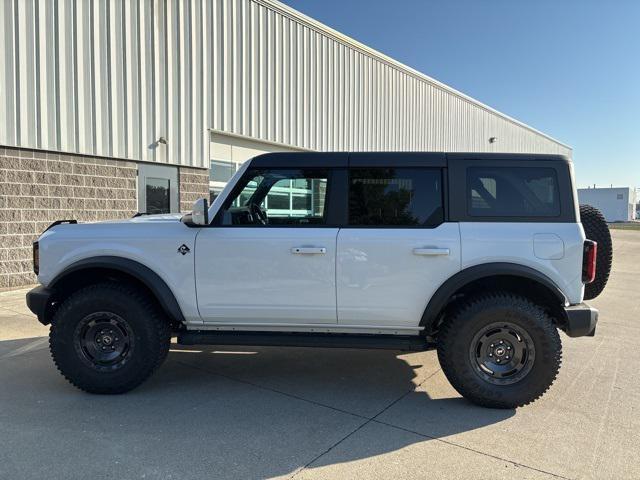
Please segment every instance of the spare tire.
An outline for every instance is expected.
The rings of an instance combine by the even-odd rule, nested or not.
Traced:
[[[584,300],[595,299],[604,289],[607,283],[611,269],[613,254],[611,235],[605,219],[601,212],[595,207],[588,205],[580,205],[580,217],[587,239],[597,242],[596,273],[594,281],[585,286]]]

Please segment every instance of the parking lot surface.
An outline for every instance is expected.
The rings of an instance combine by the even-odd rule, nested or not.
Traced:
[[[0,479],[130,479],[359,478],[519,478],[640,478],[640,357],[636,343],[640,335],[640,232],[614,230],[614,270],[605,292],[591,303],[601,310],[596,337],[571,339],[563,335],[564,356],[560,376],[547,394],[532,405],[516,410],[481,409],[465,401],[451,388],[440,369],[435,352],[403,354],[398,352],[329,349],[173,346],[165,365],[146,383],[127,395],[99,396],[82,393],[68,384],[57,372],[49,357],[46,328],[39,324],[23,303],[26,291],[0,292]]]

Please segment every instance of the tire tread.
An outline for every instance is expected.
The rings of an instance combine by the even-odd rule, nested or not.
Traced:
[[[438,337],[438,357],[443,371],[454,388],[467,399],[480,406],[492,408],[512,408],[525,406],[539,399],[551,386],[557,377],[562,361],[562,345],[556,326],[545,310],[522,295],[506,292],[489,292],[475,295],[460,303],[441,325]],[[463,324],[472,316],[487,308],[511,306],[527,314],[533,321],[532,326],[548,344],[545,349],[536,349],[536,360],[546,349],[552,357],[546,359],[545,364],[551,365],[544,382],[514,399],[502,398],[496,392],[501,387],[484,382],[472,371],[460,366],[461,356],[467,357],[467,350],[462,354],[453,348],[453,344]]]
[[[584,300],[588,300],[593,299],[600,295],[604,289],[608,281],[612,265],[613,257],[613,252],[611,235],[606,220],[601,212],[596,208],[590,205],[580,205],[580,217],[587,239],[592,240],[597,242],[598,246],[596,258],[596,275],[594,281],[585,286]]]
[[[49,349],[56,368],[68,382],[80,389],[89,393],[110,394],[118,394],[132,390],[151,376],[160,366],[168,355],[171,332],[169,323],[162,314],[149,296],[139,289],[130,285],[113,282],[106,282],[88,286],[78,290],[72,294],[61,304],[52,320],[49,337]],[[83,301],[86,296],[94,294],[107,295],[109,291],[124,294],[143,308],[158,340],[158,345],[153,349],[156,353],[154,357],[146,360],[144,369],[139,372],[128,381],[115,386],[96,383],[89,384],[83,381],[79,381],[74,375],[70,374],[58,359],[58,332],[65,321],[65,316]]]

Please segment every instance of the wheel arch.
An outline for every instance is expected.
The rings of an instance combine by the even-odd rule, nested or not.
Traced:
[[[497,262],[472,266],[462,270],[443,283],[430,299],[425,309],[420,322],[420,326],[424,327],[426,334],[431,335],[437,331],[438,326],[444,315],[458,300],[471,293],[482,290],[500,290],[523,294],[541,302],[558,322],[558,326],[562,328],[566,319],[566,315],[562,307],[567,303],[567,298],[560,289],[551,279],[533,268],[518,264],[505,262]]]
[[[48,288],[53,291],[56,299],[61,300],[80,287],[101,282],[105,280],[128,281],[146,290],[154,299],[173,324],[177,325],[185,321],[182,311],[172,291],[164,280],[156,273],[148,267],[135,260],[116,256],[99,256],[80,260],[70,265],[61,272],[49,283]],[[53,316],[54,310],[47,312],[46,318],[50,321]]]

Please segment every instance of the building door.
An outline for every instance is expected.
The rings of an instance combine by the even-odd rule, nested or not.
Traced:
[[[196,280],[198,308],[205,323],[243,323],[247,325],[264,326],[282,324],[336,324],[335,269],[337,227],[331,226],[327,212],[330,172],[325,169],[306,169],[249,169],[245,174],[209,228],[202,228],[196,239]]]
[[[177,167],[164,165],[140,164],[138,171],[138,209],[139,213],[154,214],[174,213],[179,211],[178,172]]]

